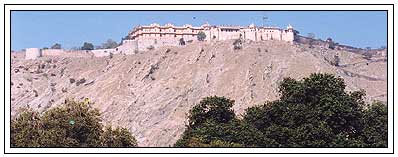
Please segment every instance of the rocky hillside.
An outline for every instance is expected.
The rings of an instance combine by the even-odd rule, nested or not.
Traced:
[[[45,57],[35,60],[24,60],[22,54],[13,54],[11,68],[11,100],[12,115],[16,114],[19,108],[27,106],[43,111],[60,104],[67,98],[82,99],[89,97],[94,107],[99,108],[105,122],[126,127],[135,135],[140,146],[157,146],[166,147],[174,144],[184,130],[186,121],[186,115],[192,106],[204,97],[213,95],[224,96],[235,100],[234,110],[238,113],[242,113],[247,107],[278,98],[277,85],[284,77],[303,78],[314,72],[322,72],[335,74],[342,77],[346,82],[348,91],[363,89],[367,92],[367,101],[377,100],[386,101],[387,83],[387,66],[385,58],[372,58],[367,60],[360,55],[344,51],[336,51],[320,47],[310,48],[306,45],[292,45],[288,43],[274,41],[254,42],[244,41],[242,50],[233,50],[232,41],[210,43],[193,43],[183,47],[164,47],[132,55],[116,55],[112,57],[94,58],[79,58]],[[340,58],[340,66],[334,66],[329,63],[337,53]]]

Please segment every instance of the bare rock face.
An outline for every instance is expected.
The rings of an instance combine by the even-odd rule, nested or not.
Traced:
[[[386,59],[379,58],[366,60],[359,55],[348,52],[331,50],[319,47],[309,49],[308,46],[294,45],[287,43],[275,41],[251,42],[243,41],[242,49],[234,50],[233,41],[208,43],[195,43],[180,47],[162,47],[152,51],[142,52],[131,55],[115,55],[111,58],[107,57],[99,58],[64,58],[60,57],[42,58],[34,60],[25,60],[20,57],[12,57],[11,74],[12,85],[11,94],[12,99],[11,104],[12,115],[15,115],[19,108],[28,106],[43,111],[60,104],[67,98],[73,98],[77,100],[89,98],[96,108],[100,109],[105,122],[128,128],[136,137],[140,146],[158,146],[163,147],[172,146],[185,130],[186,115],[190,109],[204,97],[213,95],[224,96],[235,100],[234,110],[240,115],[248,107],[260,104],[267,100],[271,101],[278,98],[278,83],[285,77],[300,79],[316,72],[331,73],[344,78],[348,91],[364,89],[367,93],[367,101],[375,100],[386,101],[387,85],[387,66]],[[340,66],[334,66],[328,62],[336,54],[340,56]]]

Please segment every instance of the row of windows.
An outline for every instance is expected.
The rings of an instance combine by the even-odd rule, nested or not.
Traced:
[[[143,37],[148,37],[152,36],[153,37],[157,37],[155,34],[155,36],[148,34],[143,34],[139,35],[140,37],[145,36]],[[166,36],[171,37],[172,37],[172,35],[164,35],[160,34],[160,37],[165,37],[163,36],[168,37]],[[183,35],[184,36],[186,37],[190,35]],[[178,37],[176,36],[178,35],[173,35],[175,36],[173,37]],[[191,35],[193,37],[196,35]],[[181,35],[180,35],[177,36],[181,36]]]
[[[189,31],[183,30],[185,31],[177,31],[180,32],[198,32],[198,30],[193,30]],[[143,29],[143,32],[153,32],[153,31],[147,29]],[[163,32],[175,32],[176,32],[176,29],[171,30],[173,31],[168,30],[168,31],[167,30]],[[156,28],[154,32],[158,32],[157,31]],[[162,32],[161,28],[159,31],[160,32]]]

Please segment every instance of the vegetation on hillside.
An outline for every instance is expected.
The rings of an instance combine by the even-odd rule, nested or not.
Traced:
[[[52,48],[50,49],[61,49],[62,48],[61,44],[57,43],[56,43],[50,47]]]
[[[84,42],[82,48],[81,46],[81,50],[94,50],[94,45],[93,44],[88,42]]]
[[[297,80],[289,78],[285,78],[281,83],[279,89],[281,95],[280,99],[260,105],[248,108],[242,118],[237,118],[232,108],[234,101],[223,97],[214,96],[205,98],[198,104],[189,111],[189,122],[183,135],[175,144],[176,147],[387,147],[387,106],[381,103],[365,104],[363,98],[365,94],[363,91],[350,92],[344,92],[346,86],[343,80],[330,74],[312,74],[311,76],[302,80]]]
[[[118,127],[112,130],[112,127],[108,126],[104,129],[99,111],[90,107],[89,105],[89,101],[82,102],[78,102],[71,100],[66,100],[65,103],[58,107],[50,109],[47,111],[41,114],[31,109],[24,109],[16,118],[11,121],[11,146],[14,147],[136,147],[137,143],[135,139],[127,129]]]
[[[206,34],[204,32],[200,31],[201,32],[198,32],[197,36],[197,40],[200,41],[204,41],[206,37]]]

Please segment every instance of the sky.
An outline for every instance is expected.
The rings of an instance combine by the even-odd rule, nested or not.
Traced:
[[[305,37],[310,33],[314,33],[316,38],[325,39],[330,37],[338,43],[362,48],[368,47],[377,48],[387,45],[387,12],[383,11],[12,11],[11,16],[11,50],[18,50],[33,47],[41,48],[46,47],[50,47],[55,43],[60,43],[63,48],[81,47],[85,41],[90,42],[95,45],[99,45],[109,39],[119,42],[133,28],[138,25],[148,25],[155,22],[161,24],[172,23],[176,25],[191,24],[195,26],[199,26],[206,22],[212,25],[222,25],[222,24],[246,26],[253,23],[259,26],[276,26],[285,29],[289,23]],[[269,18],[264,22],[262,17]]]

